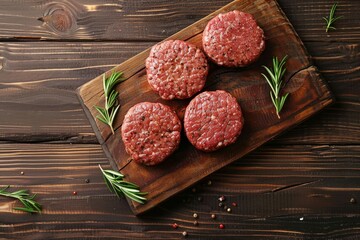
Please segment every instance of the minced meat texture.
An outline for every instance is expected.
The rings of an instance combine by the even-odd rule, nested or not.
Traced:
[[[166,100],[177,99],[184,99],[189,98],[200,91],[204,87],[208,73],[208,63],[205,54],[198,48],[196,46],[180,40],[168,40],[152,47],[149,57],[146,60],[147,79],[152,89],[158,93],[160,97]]]
[[[130,108],[125,117],[121,128],[122,138],[127,152],[135,162],[147,165],[154,165],[158,164],[164,160],[176,150],[180,143],[181,127],[181,123],[176,113],[167,106],[160,103],[141,102]]]
[[[218,15],[208,22],[203,33],[203,47],[205,52],[212,61],[219,65],[222,65],[230,67],[242,67],[250,64],[257,60],[265,48],[265,43],[263,30],[258,26],[254,17],[250,14],[235,10],[230,12]]]
[[[211,91],[201,93],[192,100],[185,110],[184,127],[186,135],[190,142],[198,149],[204,151],[213,151],[226,146],[235,142],[240,134],[243,127],[243,122],[244,122],[241,109],[235,97],[234,97],[228,92],[221,90]]]

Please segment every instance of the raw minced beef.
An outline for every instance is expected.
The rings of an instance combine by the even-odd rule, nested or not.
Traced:
[[[250,64],[257,60],[265,48],[265,40],[263,30],[258,26],[254,17],[250,14],[235,10],[230,12],[218,15],[208,22],[203,33],[203,47],[205,52],[211,60],[219,65],[222,65],[230,67],[242,67]]]
[[[205,54],[198,48],[194,45],[180,40],[168,40],[152,47],[149,57],[146,60],[147,79],[152,89],[158,93],[160,97],[166,100],[177,99],[184,99],[189,98],[200,91],[204,87],[208,73],[208,63]]]
[[[241,132],[244,122],[241,109],[235,97],[234,97],[228,92],[221,90],[211,91],[204,92],[196,96],[190,103],[185,110],[184,123],[184,127],[186,135],[190,142],[198,149],[204,151],[213,151],[226,146],[235,142]]]
[[[160,103],[141,102],[130,108],[125,117],[121,129],[122,139],[125,145],[125,149],[135,162],[147,165],[154,165],[158,164],[164,160],[176,150],[180,143],[181,129],[181,123],[175,112],[169,107]]]

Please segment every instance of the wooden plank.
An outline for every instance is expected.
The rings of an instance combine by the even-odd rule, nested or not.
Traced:
[[[335,41],[330,41],[326,43],[316,42],[311,42],[305,43],[309,52],[312,56],[315,64],[324,78],[325,78],[333,91],[336,100],[335,104],[314,118],[311,119],[279,139],[275,142],[282,143],[297,144],[316,143],[327,143],[336,142],[338,138],[341,142],[348,143],[353,141],[358,142],[352,137],[356,135],[360,136],[360,110],[359,106],[360,100],[360,96],[359,92],[360,86],[360,73],[359,69],[360,55],[360,45],[357,43],[351,43],[341,44]],[[341,122],[347,117],[350,112],[354,121],[350,121],[344,125]],[[357,99],[354,103],[351,99]],[[346,93],[342,92],[346,89]]]
[[[93,132],[78,102],[75,92],[76,88],[113,66],[149,46],[149,43],[41,43],[28,42],[30,43],[0,43],[0,96],[0,141],[33,142],[55,141],[62,142],[93,143],[97,142]]]
[[[293,239],[322,237],[326,239],[343,239],[359,236],[360,204],[350,204],[349,198],[360,199],[359,176],[360,164],[358,160],[360,153],[360,145],[349,146],[331,145],[314,146],[308,145],[264,146],[208,177],[212,182],[212,186],[207,185],[207,181],[201,182],[194,186],[197,190],[194,194],[191,189],[180,194],[164,203],[147,214],[137,217],[132,214],[125,200],[119,200],[107,190],[97,166],[101,163],[104,168],[109,168],[108,162],[99,145],[86,144],[2,144],[0,148],[0,186],[13,184],[15,189],[26,188],[38,194],[37,200],[45,206],[42,215],[23,214],[12,210],[16,203],[6,198],[0,198],[0,239],[7,239],[53,239],[86,238],[95,237],[125,239],[180,239],[182,231],[188,231],[189,238],[224,239],[234,239],[235,236],[250,239]],[[232,212],[228,213],[218,207],[217,198],[221,195],[226,196],[226,204],[237,202],[237,207],[232,207]],[[193,212],[199,213],[198,226],[193,226]],[[181,226],[175,230],[169,226],[175,221]],[[227,230],[222,230],[217,227],[222,222]],[[218,215],[216,220],[209,218],[211,213]],[[86,178],[90,178],[90,183],[84,183]],[[74,190],[79,193],[75,196],[71,195]],[[198,196],[203,198],[202,202],[197,201]],[[25,174],[19,175],[22,170]]]
[[[148,1],[144,0],[136,1],[121,1],[115,2],[110,0],[102,1],[98,0],[86,1],[82,0],[59,1],[45,2],[40,5],[34,0],[26,2],[20,7],[10,1],[2,3],[2,7],[0,10],[0,38],[19,38],[42,39],[83,39],[122,40],[160,40],[172,34],[231,1],[232,0],[223,0],[208,4],[205,0],[195,1],[187,0],[179,2],[163,0],[155,1]],[[197,11],[188,11],[195,9]]]
[[[100,154],[99,146],[94,146],[94,150],[84,150],[80,156],[71,150],[80,146],[67,144],[60,145],[76,157],[73,162],[80,161],[82,176],[91,178],[91,184],[75,185],[80,196],[84,190],[87,196],[63,197],[72,189],[71,180],[77,166],[72,164],[70,168],[50,172],[58,175],[41,178],[49,164],[61,162],[70,156],[42,144],[33,149],[33,144],[15,145],[0,161],[0,177],[3,170],[17,166],[0,184],[12,183],[20,177],[19,172],[23,170],[30,158],[44,163],[26,171],[31,171],[36,179],[34,187],[35,192],[42,186],[40,200],[48,208],[46,214],[32,215],[13,213],[7,199],[0,198],[0,239],[82,239],[89,238],[144,239],[180,239],[182,230],[189,232],[189,239],[359,239],[359,204],[348,205],[349,197],[360,198],[357,188],[359,146],[322,146],[316,150],[316,146],[278,146],[278,144],[319,144],[323,143],[360,144],[359,121],[360,117],[358,64],[359,60],[359,32],[355,23],[359,21],[359,1],[345,0],[340,1],[337,13],[346,17],[336,23],[337,31],[325,34],[321,17],[326,16],[332,2],[326,1],[301,1],[279,0],[280,4],[304,42],[323,76],[329,83],[336,96],[336,104],[278,139],[275,146],[262,148],[250,155],[250,162],[235,162],[212,176],[213,187],[197,185],[198,193],[185,192],[170,200],[150,214],[137,218],[132,215],[126,203],[111,196],[103,186],[95,167],[91,169],[83,168],[85,161],[95,165],[99,162],[104,164],[108,161]],[[96,142],[94,135],[74,97],[75,88],[145,48],[146,43],[125,43],[129,57],[122,58],[124,45],[116,43],[109,48],[110,43],[88,43],[74,42],[72,46],[65,42],[5,42],[0,44],[0,82],[5,84],[0,85],[0,123],[0,136],[2,141],[36,142],[43,141],[70,142]],[[174,3],[167,1],[122,1],[129,6],[123,12],[133,11],[132,21],[128,21],[116,14],[116,5],[122,2],[101,1],[95,13],[86,11],[77,22],[82,22],[76,31],[67,34],[57,33],[35,19],[44,14],[45,6],[68,4],[74,1],[31,1],[2,1],[0,11],[0,34],[3,39],[15,38],[54,39],[106,39],[104,32],[113,25],[113,33],[109,34],[122,40],[128,36],[136,40],[161,40],[225,4],[224,0],[210,2],[186,0]],[[220,219],[213,221],[205,214],[216,210],[217,198],[221,193],[238,201],[242,209],[232,215],[220,214],[227,230],[216,229]],[[255,195],[258,188],[268,191],[288,186],[286,179],[292,184],[309,182],[318,176],[323,177],[320,182],[288,189],[293,193],[277,192],[281,196],[262,198]],[[44,97],[44,102],[25,108],[10,94],[3,98],[5,89],[23,84],[32,82],[31,88],[17,88],[17,96],[27,94],[26,102]],[[32,179],[18,181],[18,186],[33,189]],[[68,97],[70,108],[57,104],[55,100],[65,98],[62,93]],[[198,228],[192,225],[194,212],[201,212]],[[118,19],[127,22],[126,31],[116,26]],[[150,13],[157,15],[155,9],[166,5],[159,17],[151,17]],[[182,226],[176,231],[168,226],[175,221]],[[55,83],[51,88],[42,83],[43,79]],[[149,16],[140,12],[132,10],[143,7]],[[204,203],[197,203],[197,196],[204,196]],[[67,71],[56,71],[60,66],[68,66]],[[253,196],[249,197],[232,192],[236,190]],[[69,127],[60,131],[58,126],[63,126],[66,121]],[[75,1],[80,4],[96,3],[92,1]],[[154,21],[154,25],[143,27],[147,21]],[[11,163],[3,161],[10,156],[14,159]],[[53,65],[58,51],[63,52]],[[242,171],[236,172],[247,166],[256,167]],[[42,197],[42,193],[50,193],[50,198]],[[118,53],[120,61],[111,57]],[[136,44],[144,44],[141,50]],[[290,173],[281,179],[285,171]],[[78,125],[74,120],[84,123]],[[49,152],[46,156],[40,152]],[[272,206],[264,211],[265,206]],[[37,63],[28,67],[31,62]],[[61,94],[57,89],[64,90]],[[179,7],[184,3],[189,5]],[[27,126],[24,132],[22,126]]]
[[[151,45],[153,43],[44,43],[29,42],[15,43],[0,43],[0,74],[1,84],[1,93],[5,98],[0,99],[1,113],[0,140],[5,141],[28,142],[46,141],[69,142],[96,142],[95,137],[80,108],[75,102],[75,96],[73,90],[95,76]],[[359,83],[358,69],[359,55],[359,47],[357,34],[348,34],[349,28],[341,27],[326,37],[314,37],[322,32],[321,20],[317,20],[313,15],[320,15],[329,4],[325,1],[319,2],[303,2],[279,1],[303,39],[309,52],[313,57],[322,74],[329,83],[337,100],[335,105],[309,121],[280,138],[278,142],[283,143],[359,143],[359,126],[360,112],[356,90]],[[29,4],[29,10],[18,15],[16,11],[22,11],[19,5],[12,4],[6,7],[7,14],[3,22],[12,21],[41,8],[32,6],[36,3],[29,1],[22,4]],[[346,15],[343,24],[348,24],[357,20],[358,15],[346,9],[357,9],[357,2],[351,2],[342,1],[339,7],[339,14]],[[35,112],[17,101],[19,95],[37,99],[47,99],[37,104]],[[29,17],[26,17],[26,24],[8,24],[3,33],[7,34],[20,26],[19,32],[24,33],[29,29]],[[199,11],[192,12],[198,7],[187,6],[185,15],[195,16]],[[115,6],[99,7],[96,11],[106,11],[108,15],[116,11],[109,10]],[[183,15],[175,14],[176,18],[175,22],[180,23],[183,19]],[[218,1],[212,5],[206,4],[204,9],[211,8],[222,1]],[[66,102],[67,106],[57,104],[57,99],[62,99],[61,102]],[[342,132],[350,126],[351,130],[345,136]],[[32,88],[19,88],[20,84],[26,84]],[[305,27],[316,20],[316,26]],[[67,67],[65,72],[60,70],[62,65]],[[167,9],[171,10],[175,5],[170,4]],[[51,88],[46,86],[47,82],[52,82]],[[160,26],[164,21],[151,27]],[[186,19],[187,23],[192,23],[191,19]],[[344,4],[351,7],[340,7]],[[62,52],[53,55],[54,51]],[[65,124],[70,127],[61,128]],[[17,18],[11,18],[12,13]],[[22,116],[37,116],[32,118]]]
[[[181,39],[192,43],[201,48],[202,44],[202,32],[208,21],[218,14],[236,9],[251,13],[264,30],[267,48],[258,62],[250,67],[245,69],[214,68],[208,78],[206,90],[224,89],[233,94],[241,104],[246,124],[245,129],[236,144],[230,146],[225,149],[209,154],[197,150],[183,139],[178,151],[166,162],[158,166],[150,168],[139,165],[131,161],[121,140],[120,127],[124,116],[128,109],[137,103],[145,101],[156,102],[162,102],[172,107],[181,116],[188,101],[162,101],[157,94],[153,92],[146,81],[145,60],[149,53],[149,49],[126,61],[106,73],[107,77],[116,70],[124,73],[125,81],[117,87],[120,94],[121,109],[114,123],[115,134],[113,136],[108,127],[95,117],[98,113],[94,107],[103,105],[102,75],[79,88],[79,96],[97,136],[106,154],[116,169],[129,176],[130,181],[139,185],[144,192],[149,192],[147,203],[143,205],[132,202],[130,204],[135,214],[140,214],[152,208],[168,198],[181,191],[215,171],[243,156],[287,129],[301,122],[321,109],[333,102],[332,96],[316,69],[311,63],[302,43],[274,1],[235,1],[170,37],[170,39]],[[288,54],[289,58],[285,79],[288,83],[286,91],[291,93],[281,120],[276,118],[268,93],[267,83],[261,78],[262,64],[269,65],[272,60],[272,56],[283,56]],[[193,176],[190,180],[181,176]]]
[[[336,31],[331,31],[326,34],[325,27],[326,25],[323,17],[327,17],[334,2],[324,1],[305,1],[297,2],[285,0],[280,0],[279,3],[300,36],[303,41],[320,42],[332,42],[335,38],[344,42],[351,42],[355,39],[359,39],[360,35],[359,31],[360,27],[352,23],[360,22],[360,17],[356,12],[360,10],[360,1],[339,1],[336,11],[336,16],[343,16],[341,20],[337,21],[334,25],[336,27]]]
[[[210,4],[204,0],[184,0],[179,2],[163,0],[151,1],[144,0],[130,1],[93,0],[89,1],[80,0],[43,2],[39,5],[37,0],[29,0],[18,5],[11,1],[2,1],[0,11],[0,38],[7,39],[51,39],[116,40],[154,40],[159,41],[200,19],[231,1],[227,0],[221,0],[215,1]],[[336,23],[337,30],[328,34],[324,31],[324,21],[322,17],[327,16],[332,3],[327,1],[308,1],[296,2],[288,0],[278,0],[280,4],[288,15],[291,21],[303,40],[316,41],[330,41],[335,37],[343,41],[360,40],[359,27],[353,24],[360,21],[360,16],[355,13],[360,12],[360,1],[344,0],[339,2],[337,14],[346,16]],[[43,21],[36,20],[43,16]]]
[[[304,215],[292,216],[286,216],[270,218],[241,218],[233,217],[230,222],[224,223],[226,230],[218,229],[218,221],[204,220],[199,220],[200,224],[198,228],[191,225],[194,220],[189,217],[189,220],[181,221],[177,215],[172,216],[180,223],[180,228],[175,230],[171,228],[169,222],[159,218],[148,218],[145,223],[139,223],[139,221],[130,222],[130,217],[124,221],[112,221],[108,219],[117,217],[108,212],[103,218],[98,221],[87,218],[87,215],[77,214],[75,220],[72,215],[59,218],[52,216],[48,218],[54,221],[39,221],[35,223],[25,222],[7,224],[3,224],[0,236],[3,239],[19,239],[23,238],[30,239],[84,239],[97,238],[100,234],[102,239],[123,239],[127,240],[148,239],[166,239],[175,240],[182,239],[182,231],[186,230],[189,239],[205,239],[214,240],[223,239],[227,240],[234,239],[266,239],[287,240],[310,239],[333,239],[356,240],[360,234],[359,227],[360,218],[356,215],[324,215],[320,214],[314,215],[305,215],[304,220],[299,220]],[[92,198],[89,202],[94,207],[103,203]],[[159,210],[159,214],[167,214],[164,212]],[[104,214],[99,211],[98,215]],[[156,222],[151,223],[151,220]]]
[[[89,43],[76,42],[72,43],[44,42],[5,42],[0,44],[0,123],[0,141],[25,142],[50,142],[97,143],[96,138],[75,96],[75,89],[98,75],[150,46],[155,43],[147,42],[131,42],[117,43],[113,42]],[[308,49],[320,71],[329,84],[336,98],[336,103],[332,106],[313,118],[290,131],[276,140],[277,143],[296,144],[321,144],[332,143],[353,144],[360,143],[360,107],[358,93],[360,82],[357,64],[360,60],[360,47],[359,43],[333,42],[306,42]],[[348,134],[343,134],[344,130]]]

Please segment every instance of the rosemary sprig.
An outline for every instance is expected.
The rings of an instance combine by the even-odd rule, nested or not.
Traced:
[[[106,124],[111,128],[112,134],[114,134],[113,123],[120,106],[118,101],[117,99],[119,95],[119,93],[114,90],[114,87],[121,82],[125,80],[122,76],[123,72],[113,72],[110,77],[106,78],[105,74],[103,74],[103,86],[105,98],[105,107],[103,108],[98,106],[94,106],[95,108],[99,113],[96,117],[102,122]]]
[[[29,194],[27,190],[19,190],[14,192],[10,192],[6,191],[10,186],[8,186],[0,190],[0,195],[3,196],[13,198],[18,200],[22,203],[24,207],[16,207],[13,209],[26,212],[33,213],[40,213],[42,209],[42,206],[34,200],[36,194],[32,195]]]
[[[130,182],[124,181],[124,175],[118,172],[111,170],[103,170],[101,166],[99,164],[99,168],[100,168],[103,175],[103,178],[108,188],[111,192],[116,194],[119,198],[125,196],[129,198],[138,203],[143,204],[148,200],[144,197],[148,194],[145,192],[141,192],[138,186],[137,185]]]
[[[279,61],[277,57],[273,57],[273,68],[271,69],[265,66],[263,66],[267,72],[269,76],[268,78],[265,74],[262,74],[268,83],[271,89],[270,94],[273,104],[275,107],[277,116],[280,120],[280,116],[279,114],[282,109],[287,98],[289,94],[289,93],[284,94],[286,95],[280,96],[280,93],[283,86],[282,81],[283,76],[286,70],[284,66],[286,62],[287,58],[287,56],[285,56],[279,63]]]
[[[331,29],[335,30],[336,28],[332,26],[335,21],[341,18],[342,18],[342,16],[336,17],[334,17],[335,11],[336,11],[337,3],[333,4],[330,10],[329,16],[327,17],[323,17],[324,21],[325,19],[326,25],[326,32],[327,32]]]

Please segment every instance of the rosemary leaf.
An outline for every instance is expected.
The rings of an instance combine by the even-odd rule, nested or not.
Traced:
[[[96,117],[102,122],[110,127],[112,134],[114,134],[113,123],[120,106],[118,102],[118,98],[119,94],[118,92],[114,90],[115,86],[126,79],[122,78],[123,73],[121,72],[115,72],[110,75],[110,77],[106,78],[105,74],[103,74],[103,87],[105,98],[105,105],[104,107],[94,106],[95,108],[99,113]]]
[[[19,190],[14,192],[10,192],[6,191],[10,186],[8,186],[0,190],[0,196],[2,196],[16,199],[20,201],[23,205],[25,207],[16,207],[13,209],[31,213],[40,213],[42,209],[42,207],[39,203],[34,200],[36,195],[37,194],[35,194],[31,196],[30,195],[27,190]]]
[[[337,30],[335,29],[337,28],[333,27],[333,25],[337,20],[343,17],[343,16],[334,17],[337,6],[337,3],[334,3],[331,8],[330,11],[329,16],[327,17],[323,17],[324,21],[325,19],[326,25],[326,31],[327,33],[330,29]]]
[[[111,109],[117,102],[117,100],[119,93],[114,90],[112,90],[112,92],[110,94],[109,98],[107,100],[106,105],[106,109]]]
[[[123,178],[125,176],[123,175],[119,172],[118,172],[111,170],[104,170],[105,173],[111,174],[120,178]]]
[[[111,110],[110,117],[109,115],[111,125],[112,125],[115,117],[120,107],[120,105],[116,106],[116,108],[112,108]]]
[[[125,196],[138,203],[143,204],[146,202],[146,198],[144,196],[148,194],[140,191],[139,186],[133,183],[129,182],[123,180],[125,176],[118,172],[111,170],[103,170],[101,166],[99,164],[99,167],[102,173],[105,182],[107,186],[111,192],[116,194],[119,198]]]
[[[286,71],[285,64],[286,64],[287,56],[285,56],[279,63],[279,61],[277,57],[273,57],[272,61],[273,65],[271,69],[265,66],[263,66],[269,76],[264,75],[263,73],[262,75],[270,86],[270,96],[273,104],[276,110],[276,114],[280,120],[280,113],[289,94],[289,93],[284,94],[286,95],[280,96],[280,93],[283,87],[283,83],[282,79]]]
[[[96,117],[99,119],[103,119],[104,121],[108,121],[109,117],[108,116],[108,111],[107,113],[106,109],[96,106],[95,105],[96,110],[101,114]]]
[[[107,124],[108,120],[107,120],[100,116],[97,116],[97,120],[98,119],[102,122],[106,124]]]

